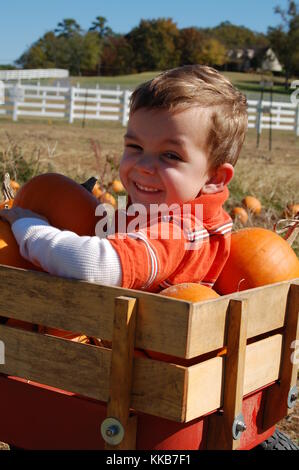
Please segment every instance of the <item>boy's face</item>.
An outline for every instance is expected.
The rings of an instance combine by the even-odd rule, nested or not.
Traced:
[[[132,203],[140,203],[149,208],[150,204],[160,204],[165,203],[169,205],[175,203],[181,204],[195,198],[209,178],[208,154],[205,148],[206,139],[209,128],[209,111],[198,107],[194,107],[180,112],[172,112],[165,110],[151,110],[144,108],[139,109],[130,117],[124,143],[125,147],[120,166],[120,177],[131,198]]]

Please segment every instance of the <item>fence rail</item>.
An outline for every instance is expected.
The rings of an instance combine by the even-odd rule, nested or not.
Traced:
[[[129,100],[132,92],[128,90],[111,90],[103,88],[91,88],[51,86],[4,84],[4,100],[0,101],[0,115],[9,115],[15,121],[24,116],[65,119],[71,124],[76,120],[111,120],[121,122],[124,127],[127,123],[129,112]],[[265,129],[277,129],[295,132],[297,137],[299,133],[299,105],[288,102],[259,100],[248,100],[248,114],[249,128],[255,128],[259,134]]]

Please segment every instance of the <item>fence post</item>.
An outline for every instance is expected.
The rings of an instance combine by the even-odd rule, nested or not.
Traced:
[[[18,90],[19,88],[17,84],[15,87],[15,94],[12,101],[13,103],[13,121],[17,121],[18,119]]]
[[[298,137],[299,135],[299,104],[297,104],[295,112],[295,126],[294,128],[296,137]]]
[[[260,100],[257,105],[257,113],[256,122],[257,138],[257,142],[256,146],[259,147],[260,137],[262,129],[262,113],[263,109],[262,104],[262,100]]]
[[[70,88],[69,105],[69,123],[73,123],[74,103],[75,95],[75,91],[74,87],[72,87]]]
[[[125,90],[123,96],[123,107],[122,120],[122,124],[125,128],[126,124],[127,126],[129,107],[129,91],[127,90]]]

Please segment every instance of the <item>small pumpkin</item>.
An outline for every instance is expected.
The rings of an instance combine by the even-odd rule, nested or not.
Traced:
[[[116,179],[114,181],[113,179],[112,186],[112,190],[116,193],[120,193],[125,191],[125,189],[123,185],[120,180]]]
[[[5,209],[10,209],[12,207],[13,203],[14,200],[12,199],[7,199],[9,200],[2,201],[0,204],[0,210]]]
[[[97,181],[94,186],[92,192],[92,194],[99,200],[103,193],[104,192],[100,185],[98,181]]]
[[[15,192],[13,193],[17,193],[17,192],[20,188],[20,184],[17,182],[13,180],[10,180],[10,185],[12,189]]]
[[[288,204],[284,211],[283,217],[284,216],[286,218],[292,218],[299,214],[299,204]]]
[[[101,203],[106,203],[111,204],[115,209],[117,205],[116,202],[116,201],[113,195],[112,196],[109,192],[105,192],[101,195],[100,200]]]
[[[182,283],[167,288],[161,291],[160,295],[166,296],[191,302],[196,302],[218,298],[219,298],[219,294],[212,289],[206,286],[202,285],[198,283]],[[146,353],[150,358],[161,361],[166,362],[172,362],[180,365],[187,366],[187,367],[197,362],[197,358],[187,359],[179,358],[168,354],[160,353],[153,351],[147,350]]]
[[[252,196],[249,195],[245,197],[242,202],[246,208],[256,215],[259,215],[261,212],[262,206],[259,200],[256,198]]]
[[[186,282],[188,283],[183,283],[171,286],[161,291],[160,294],[161,295],[188,301],[191,302],[196,302],[216,298],[220,295],[212,289],[206,286],[199,283],[190,283]]]
[[[273,231],[264,228],[256,227],[248,227],[232,233],[231,240],[231,247],[228,259],[214,286],[216,291],[222,295],[266,285],[293,279],[299,277],[299,261],[295,253],[289,244],[283,238]]]
[[[248,220],[248,215],[246,211],[243,207],[234,207],[231,214],[234,220],[235,219],[239,219],[242,224],[246,224]]]

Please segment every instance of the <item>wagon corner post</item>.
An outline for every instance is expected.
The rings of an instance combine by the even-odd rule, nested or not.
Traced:
[[[248,303],[247,299],[232,299],[229,304],[226,329],[226,336],[227,352],[224,357],[225,363],[225,367],[223,391],[223,400],[222,413],[213,413],[209,418],[207,448],[211,450],[236,450],[240,445],[240,433],[234,436],[234,427],[236,423],[238,426],[245,425],[242,420],[242,406],[244,379],[247,335],[248,313]]]
[[[107,407],[107,421],[109,425],[109,419],[114,419],[117,424],[124,434],[122,440],[116,444],[109,443],[109,439],[104,441],[106,450],[134,450],[136,445],[137,415],[130,416],[131,392],[132,388],[135,336],[137,309],[137,299],[123,296],[115,297],[114,322],[112,346],[109,397]],[[109,435],[110,430],[112,435],[113,428],[118,433],[119,429],[107,426],[105,438]]]
[[[292,412],[292,407],[289,406],[289,397],[291,390],[295,388],[297,379],[298,366],[297,361],[292,359],[293,356],[292,351],[293,344],[299,340],[299,279],[290,282],[287,301],[283,337],[283,341],[281,355],[281,360],[279,377],[277,382],[268,388],[266,398],[263,419],[263,429],[267,429],[276,424],[282,419]]]

